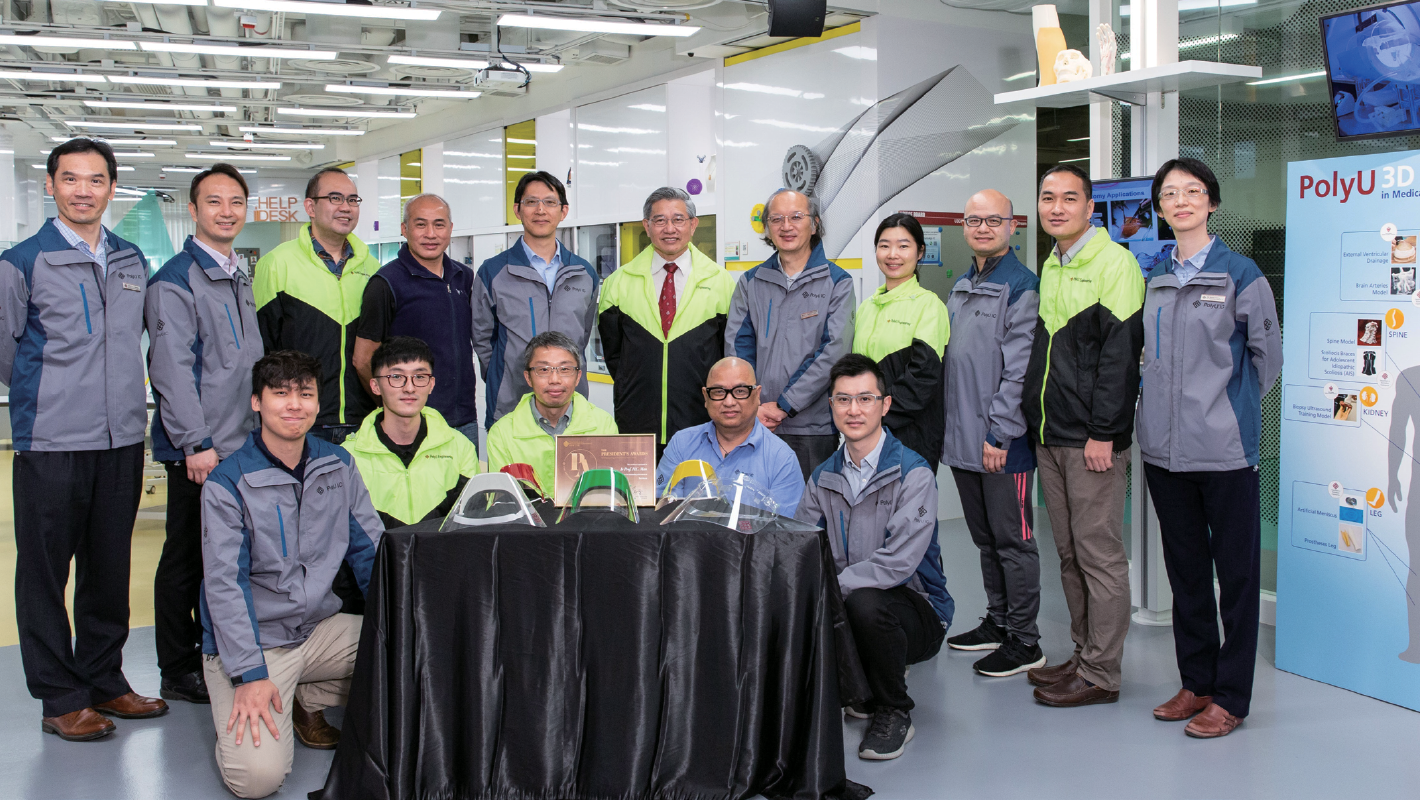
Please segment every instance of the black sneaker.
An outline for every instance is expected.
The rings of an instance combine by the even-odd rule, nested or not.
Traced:
[[[975,629],[947,639],[948,646],[953,649],[969,651],[988,650],[995,650],[1005,641],[1007,634],[1004,628],[997,625],[988,618],[982,618],[981,624]]]
[[[866,760],[890,760],[901,756],[906,744],[916,735],[908,712],[897,709],[889,709],[876,712],[859,747],[859,758]]]
[[[172,678],[162,677],[160,687],[160,697],[167,700],[182,700],[197,704],[210,704],[210,700],[202,671],[196,671]]]
[[[1038,644],[1027,646],[1012,634],[1001,647],[973,664],[973,670],[982,675],[992,677],[1003,677],[1017,674],[1046,664],[1046,658]]]
[[[866,703],[859,703],[844,707],[845,716],[855,719],[871,719],[873,715],[867,708]]]

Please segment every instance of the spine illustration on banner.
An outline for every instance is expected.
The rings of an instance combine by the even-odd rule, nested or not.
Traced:
[[[1420,459],[1420,343],[1415,336],[1420,315],[1416,270],[1420,194],[1414,185],[1420,151],[1297,162],[1288,165],[1284,363],[1278,498],[1277,667],[1420,711]],[[1345,647],[1335,647],[1338,625],[1354,632]]]

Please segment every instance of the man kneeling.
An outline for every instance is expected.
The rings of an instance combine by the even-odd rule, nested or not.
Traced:
[[[915,733],[909,713],[914,705],[906,690],[906,666],[935,657],[954,613],[954,602],[946,588],[937,538],[937,491],[933,467],[882,427],[882,420],[891,406],[882,372],[869,357],[852,353],[839,360],[830,371],[830,402],[834,424],[847,441],[813,471],[795,516],[798,520],[820,525],[827,531],[849,620],[872,696],[865,707],[849,708],[848,715],[872,720],[859,748],[860,759],[883,760],[897,758]]]
[[[267,354],[252,369],[252,402],[261,426],[209,475],[202,492],[204,582],[202,598],[204,673],[217,732],[216,759],[224,782],[237,796],[251,799],[275,793],[293,766],[293,732],[305,745],[329,750],[337,744],[340,732],[324,721],[323,708],[345,703],[359,638],[362,617],[339,613],[341,602],[331,588],[342,561],[350,564],[360,591],[366,592],[377,543],[384,530],[350,455],[340,447],[308,435],[319,411],[320,364],[310,356],[289,350]]]

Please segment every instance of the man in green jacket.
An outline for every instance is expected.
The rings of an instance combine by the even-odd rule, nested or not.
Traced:
[[[613,387],[616,424],[623,433],[655,433],[660,450],[678,431],[710,421],[699,392],[712,366],[723,357],[725,325],[736,278],[690,243],[698,225],[694,203],[684,190],[664,186],[654,191],[643,204],[643,225],[652,245],[605,279],[601,291],[598,328]]]
[[[351,179],[339,168],[327,168],[314,175],[307,184],[304,207],[311,220],[294,239],[278,246],[258,262],[253,282],[258,322],[266,352],[296,350],[315,357],[322,365],[321,407],[312,434],[338,444],[356,428],[362,418],[374,408],[374,401],[363,388],[352,361],[356,337],[354,328],[359,317],[365,285],[381,266],[352,232],[358,223],[361,200]]]
[[[541,490],[550,497],[554,490],[554,437],[560,435],[614,435],[618,433],[617,424],[611,416],[575,391],[583,370],[582,351],[567,335],[554,331],[546,331],[531,338],[522,356],[525,367],[524,378],[533,391],[523,395],[513,410],[501,417],[490,430],[487,442],[489,472],[497,472],[509,464],[522,463],[532,467]]]
[[[1140,380],[1139,363],[1143,342],[1144,277],[1133,255],[1090,224],[1094,206],[1090,178],[1074,165],[1059,165],[1047,171],[1041,182],[1037,209],[1043,227],[1057,242],[1040,271],[1039,314],[1024,385],[1026,419],[1037,457],[1040,481],[1057,548],[1075,648],[1068,661],[1028,671],[1038,702],[1059,708],[1117,701],[1119,694],[1123,645],[1130,617],[1129,571],[1122,540],[1126,463],[1123,456],[1130,446]]]
[[[478,473],[477,451],[467,437],[454,430],[437,411],[426,406],[436,382],[434,354],[426,342],[414,337],[403,336],[386,339],[374,352],[370,362],[372,392],[381,399],[382,407],[368,415],[357,432],[346,439],[343,446],[350,452],[369,491],[373,505],[387,530],[448,515],[469,477]]]

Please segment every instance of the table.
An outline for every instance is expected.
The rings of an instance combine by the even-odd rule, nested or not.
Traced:
[[[638,524],[605,512],[586,512],[544,529],[507,525],[440,534],[434,521],[396,530],[384,536],[376,558],[343,733],[326,785],[310,800],[505,798],[710,800],[714,798],[866,798],[872,791],[845,779],[841,706],[865,698],[866,691],[823,535],[767,529],[749,536],[697,521],[659,526],[660,514],[645,508]],[[556,512],[541,508],[550,524]]]

